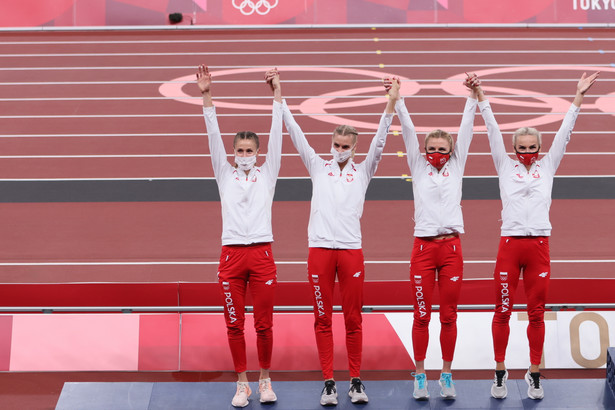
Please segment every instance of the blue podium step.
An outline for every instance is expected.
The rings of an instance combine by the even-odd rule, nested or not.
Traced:
[[[439,385],[437,380],[429,381],[429,389],[431,397],[428,401],[416,401],[411,396],[413,387],[411,381],[364,381],[371,402],[363,405],[353,405],[347,395],[348,381],[337,381],[339,404],[334,408],[339,410],[354,409],[374,410],[445,409],[615,409],[615,399],[606,379],[544,379],[545,399],[537,401],[526,398],[527,386],[524,380],[508,380],[508,397],[502,401],[490,397],[491,380],[456,380],[457,400],[444,400],[439,397]],[[65,383],[56,410],[212,410],[235,409],[229,404],[235,391],[235,384],[227,382],[167,383]],[[274,382],[273,386],[278,397],[278,402],[273,404],[261,404],[258,399],[257,383],[250,383],[253,393],[246,409],[289,410],[322,410],[319,399],[323,383],[314,381]]]

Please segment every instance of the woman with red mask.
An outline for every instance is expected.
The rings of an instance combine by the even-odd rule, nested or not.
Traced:
[[[506,383],[508,376],[504,360],[509,337],[509,322],[517,286],[522,270],[529,322],[527,330],[530,352],[530,366],[525,376],[528,387],[527,395],[531,399],[543,399],[544,391],[540,379],[540,369],[545,333],[544,318],[545,302],[550,275],[549,237],[551,233],[549,213],[554,175],[563,157],[585,94],[597,79],[598,73],[588,76],[584,73],[577,85],[576,95],[548,152],[542,159],[537,159],[542,144],[540,134],[535,128],[523,127],[514,132],[512,141],[516,159],[510,158],[506,152],[499,127],[477,79],[472,80],[477,89],[478,105],[486,124],[491,151],[499,179],[499,186],[503,206],[501,236],[494,274],[496,301],[492,330],[496,367],[491,393],[494,398],[502,399],[507,396]]]
[[[441,328],[440,337],[443,365],[439,382],[441,386],[440,395],[446,399],[454,399],[456,395],[451,370],[457,334],[456,322],[457,316],[457,306],[463,275],[463,260],[459,235],[464,233],[461,204],[463,173],[473,133],[473,125],[477,102],[474,90],[466,101],[456,146],[450,134],[440,129],[428,133],[425,140],[425,158],[421,154],[416,132],[403,100],[398,101],[396,108],[402,127],[402,132],[407,151],[407,160],[411,171],[415,210],[415,238],[411,257],[410,274],[414,311],[412,338],[416,367],[413,396],[417,400],[429,399],[424,363],[428,344],[433,291],[437,280],[440,297],[440,316]],[[469,76],[464,83],[468,88],[473,77]],[[385,88],[390,87],[391,81],[385,81]]]
[[[259,390],[261,404],[275,402],[277,398],[271,386],[269,371],[272,356],[273,336],[272,327],[274,294],[277,283],[277,273],[271,248],[272,236],[271,211],[275,187],[281,163],[283,105],[278,69],[268,71],[264,77],[274,93],[272,122],[266,159],[262,166],[256,166],[256,160],[259,153],[259,140],[257,135],[249,130],[236,133],[233,144],[235,166],[228,162],[211,95],[211,75],[207,67],[202,65],[197,69],[197,84],[203,96],[203,111],[214,173],[221,197],[223,230],[222,235],[222,248],[218,273],[220,288],[224,301],[224,313],[227,329],[229,346],[238,377],[236,393],[232,400],[233,407],[247,407],[251,393],[246,372],[246,345],[244,335],[245,309],[245,298],[248,285],[252,296],[254,308],[254,325],[257,336],[257,350],[260,367]]]

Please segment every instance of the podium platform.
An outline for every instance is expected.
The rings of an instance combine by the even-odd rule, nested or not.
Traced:
[[[502,401],[490,397],[491,380],[459,380],[455,382],[458,396],[456,400],[444,400],[439,397],[439,385],[437,380],[429,380],[429,389],[431,397],[428,401],[416,401],[411,396],[413,388],[411,380],[393,381],[364,381],[371,402],[361,405],[353,405],[347,395],[348,381],[337,381],[339,405],[330,408],[342,410],[351,409],[382,410],[431,409],[601,409],[615,409],[615,398],[606,379],[543,379],[546,397],[542,400],[532,400],[527,397],[527,386],[524,380],[508,380],[508,397]],[[55,410],[198,410],[209,409],[213,410],[236,409],[229,404],[235,391],[235,383],[225,382],[152,383],[134,382],[136,383],[65,383]],[[321,381],[274,382],[273,386],[278,397],[277,404],[262,404],[258,401],[257,382],[250,383],[253,393],[246,409],[289,410],[322,410],[318,399],[323,385]]]

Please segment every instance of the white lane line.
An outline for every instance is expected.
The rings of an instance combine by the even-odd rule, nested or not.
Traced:
[[[155,181],[178,180],[215,180],[215,177],[191,176],[177,176],[173,177],[104,177],[92,178],[88,177],[80,178],[1,178],[0,182],[54,182],[59,181],[63,182],[70,181]],[[556,175],[555,179],[582,178],[615,178],[615,175]],[[411,175],[393,175],[391,176],[374,176],[372,179],[411,180]],[[464,175],[463,179],[497,179],[498,175]],[[278,180],[310,180],[310,176],[279,176]]]
[[[551,49],[543,50],[532,49],[530,50],[369,50],[347,51],[339,50],[327,51],[323,50],[317,51],[299,51],[295,50],[273,51],[262,50],[252,51],[236,51],[232,52],[228,51],[196,52],[162,52],[106,53],[55,53],[27,54],[23,53],[15,54],[0,54],[0,58],[47,58],[80,57],[143,57],[150,56],[154,57],[175,56],[228,56],[261,55],[265,53],[268,55],[282,55],[286,56],[301,55],[392,55],[454,54],[474,55],[479,54],[512,54],[610,54],[615,53],[615,50],[555,50]]]
[[[191,118],[201,118],[203,114],[162,114],[92,114],[70,115],[16,115],[0,116],[0,119],[60,119],[97,118]],[[359,113],[353,112],[351,113],[298,113],[292,114],[296,117],[306,116],[313,117],[340,116],[382,116],[382,112],[370,113]],[[540,112],[499,112],[497,116],[525,116],[548,115],[565,115],[565,112]],[[427,113],[413,113],[413,117],[422,116],[436,116],[440,117],[445,116],[460,116],[463,114],[458,112],[452,113]],[[270,117],[272,113],[242,113],[241,117]],[[586,116],[607,115],[615,115],[615,112],[583,112],[582,115]],[[218,113],[217,117],[237,117],[237,113],[228,113],[224,114]]]
[[[140,97],[35,97],[13,98],[0,98],[0,102],[34,102],[57,101],[121,101],[144,100],[201,100],[203,97],[193,96],[163,97],[159,96],[153,97],[149,96],[144,96]],[[221,96],[213,99],[214,101],[235,100],[262,100],[271,101],[271,96]],[[458,99],[465,98],[465,96],[455,95],[412,95],[403,97],[406,99],[418,99],[422,100],[429,99]],[[362,98],[369,99],[386,99],[386,94],[383,94],[335,96],[335,99],[353,99]],[[536,98],[536,95],[501,94],[489,94],[489,98]],[[283,97],[287,100],[304,99],[325,99],[330,100],[332,96],[322,95],[309,95],[307,96],[293,96]],[[562,95],[548,95],[549,98],[570,98],[570,94],[564,94]],[[615,98],[615,95],[603,95],[599,98]]]
[[[182,137],[199,136],[203,137],[207,134],[203,131],[198,133],[115,133],[87,134],[89,133],[79,134],[10,134],[0,135],[0,138],[65,138],[82,137],[86,138],[109,137],[146,137],[150,138],[161,137]],[[600,135],[607,134],[615,134],[614,130],[597,130],[595,131],[574,131],[574,135],[581,134],[586,134],[594,136],[598,134]],[[331,137],[331,132],[305,132],[305,136],[322,136]],[[475,131],[473,135],[486,135],[487,131]],[[540,131],[544,135],[555,134],[557,131]],[[222,136],[234,136],[236,133],[222,133]],[[257,134],[267,135],[269,130],[257,132]],[[502,131],[502,134],[513,134],[514,131]],[[286,132],[284,135],[288,135]]]
[[[462,42],[469,41],[480,41],[493,42],[510,41],[515,42],[526,41],[530,41],[534,44],[541,41],[547,42],[560,41],[566,42],[575,41],[585,42],[590,41],[615,41],[615,38],[607,37],[524,37],[466,37],[462,36],[456,37],[405,37],[401,38],[397,37],[381,37],[375,35],[363,38],[285,38],[281,37],[261,39],[257,38],[242,38],[240,43],[298,43],[303,42],[307,43],[320,42],[415,42],[433,41],[436,42],[443,41],[447,42],[452,41]],[[77,41],[64,41],[60,40],[52,41],[1,41],[0,46],[5,45],[73,45],[106,44],[183,44],[196,43],[200,44],[233,43],[237,43],[237,39],[200,39],[162,40],[99,40]],[[373,34],[379,34],[377,31]]]
[[[1,262],[0,266],[136,266],[159,265],[218,265],[220,261],[134,261],[126,262],[122,261],[104,262],[81,262]],[[573,263],[615,263],[615,259],[577,259],[573,260],[551,260],[551,263],[560,263],[564,264]],[[367,260],[363,263],[370,264],[410,264],[409,260],[380,261],[376,260]],[[464,264],[495,264],[496,260],[464,260]],[[275,264],[282,265],[305,265],[308,261],[282,261],[276,260]]]
[[[206,158],[211,157],[211,154],[73,154],[71,155],[61,154],[55,155],[0,155],[0,159],[70,159],[93,158]],[[566,152],[565,156],[589,155],[594,156],[598,155],[602,156],[615,155],[615,152]],[[404,152],[384,152],[382,156],[403,157],[408,155]],[[470,152],[468,156],[491,156],[491,152]],[[299,153],[282,153],[281,157],[299,157]],[[355,153],[355,157],[365,157],[368,153]],[[328,157],[331,153],[316,153],[322,157]],[[233,154],[227,154],[227,158],[234,158]],[[513,155],[513,153],[506,153],[509,155]]]
[[[569,67],[578,65],[578,62],[551,64],[443,64],[383,64],[383,68],[376,64],[352,65],[342,65],[338,64],[326,65],[277,65],[281,72],[285,68],[306,68],[310,69],[315,67],[322,68],[369,68],[373,69],[390,68],[459,68],[475,70],[479,70],[483,68],[516,67],[540,67],[542,71],[546,67]],[[0,71],[28,71],[32,70],[41,71],[94,70],[189,70],[194,73],[195,65],[188,66],[108,66],[100,67],[88,66],[70,67],[48,66],[18,67],[0,67]],[[595,64],[587,62],[584,66],[603,67],[612,67],[612,63],[597,63]],[[209,66],[210,70],[221,69],[236,69],[238,66]],[[270,66],[260,65],[251,65],[250,68],[261,68],[266,71]]]
[[[171,84],[195,84],[195,81],[175,81],[160,80],[156,81],[60,81],[38,82],[0,82],[0,86],[59,85],[120,85],[133,84],[137,85],[144,84],[160,84],[164,83]],[[486,78],[481,80],[482,84],[489,83],[530,82],[568,82],[578,80],[574,78],[510,78],[504,79]],[[380,83],[379,79],[309,79],[285,79],[283,83]],[[215,81],[218,84],[262,84],[262,80],[224,80],[220,79]],[[414,79],[414,81],[421,83],[429,83],[456,82],[459,80],[453,79]],[[600,82],[610,82],[615,81],[615,78],[601,78]],[[407,96],[404,98],[410,98],[414,96]],[[214,97],[217,98],[226,98],[224,97]],[[433,96],[424,96],[428,98]],[[288,99],[293,97],[284,97]]]

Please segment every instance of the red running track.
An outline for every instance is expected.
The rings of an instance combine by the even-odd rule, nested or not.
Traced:
[[[451,94],[457,77],[467,70],[480,72],[506,137],[519,123],[535,121],[544,116],[546,123],[539,125],[547,148],[560,122],[550,107],[569,103],[583,67],[604,70],[600,80],[586,100],[558,175],[615,176],[615,140],[611,126],[615,108],[609,99],[615,77],[609,45],[613,43],[609,29],[450,29],[380,29],[142,32],[38,32],[0,33],[0,179],[161,178],[213,177],[195,84],[179,82],[176,88],[190,98],[182,101],[164,97],[158,88],[165,82],[192,76],[198,64],[207,63],[213,70],[220,125],[228,144],[237,129],[251,129],[265,136],[269,128],[270,91],[261,81],[265,68],[276,66],[282,71],[283,93],[293,107],[310,100],[312,107],[322,105],[325,93],[338,92],[340,97],[330,102],[326,112],[351,120],[365,121],[358,150],[364,152],[384,104],[378,78],[388,73],[405,77],[406,102],[419,129],[457,128],[465,94]],[[0,282],[214,282],[221,224],[218,202],[137,203],[0,203]],[[613,200],[555,200],[551,206],[553,278],[610,278],[614,269],[615,220],[612,216]],[[364,247],[368,280],[407,280],[411,239],[412,201],[367,201],[363,218]],[[490,278],[498,243],[500,201],[470,200],[463,202],[467,233],[463,237],[466,279]],[[274,207],[274,247],[281,281],[304,281],[309,202],[275,202]],[[330,115],[312,115],[297,108],[292,109],[318,152],[327,153],[333,124]],[[466,176],[495,176],[482,121],[479,114]],[[408,173],[400,135],[390,135],[377,177],[397,177]],[[281,177],[307,177],[304,167],[286,136]],[[250,73],[217,75],[225,70],[256,66]],[[265,107],[232,108],[228,103],[260,104]]]

